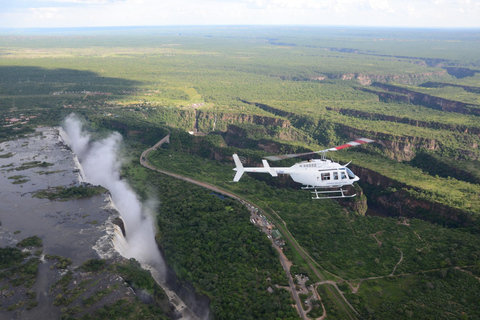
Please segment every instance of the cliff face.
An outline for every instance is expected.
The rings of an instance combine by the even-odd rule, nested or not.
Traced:
[[[400,94],[393,92],[377,91],[367,88],[360,89],[366,92],[375,94],[378,96],[378,100],[381,101],[385,102],[396,101],[403,103],[410,103],[410,98],[406,95]]]
[[[464,114],[470,114],[480,116],[480,109],[471,108],[465,103],[455,101],[433,96],[426,94],[413,91],[403,88],[378,82],[373,84],[373,86],[380,88],[389,92],[393,92],[402,94],[405,96],[390,95],[389,98],[403,102],[408,102],[434,109],[449,112],[454,112]],[[380,97],[385,98],[389,94],[377,92]]]
[[[244,100],[239,100],[241,101],[248,104],[257,106],[258,107],[261,109],[271,113],[277,116],[286,117],[293,117],[297,115],[294,113],[275,108],[265,104],[259,103],[251,102]]]
[[[339,125],[339,131],[348,136],[352,139],[356,139],[362,136],[365,136],[375,140],[379,144],[385,148],[385,155],[393,159],[400,161],[410,161],[416,154],[417,149],[438,150],[442,145],[434,139],[429,139],[410,136],[396,136],[389,134],[370,131],[366,131],[350,127],[343,125]]]
[[[429,174],[433,176],[437,175],[444,178],[452,177],[458,180],[465,181],[474,184],[480,184],[480,177],[468,170],[464,169],[468,167],[468,162],[464,162],[458,161],[456,166],[452,165],[448,160],[430,153],[426,152],[419,152],[416,156],[409,164],[413,166],[421,169]]]
[[[249,142],[247,137],[248,135],[245,129],[242,128],[238,126],[232,125],[230,125],[225,135],[224,134],[224,139],[227,144],[227,145],[232,146],[239,148],[244,148],[246,147],[248,142]]]
[[[297,131],[285,129],[273,132],[264,127],[255,128],[251,129],[236,125],[229,125],[227,131],[223,134],[225,142],[230,146],[241,148],[247,148],[260,149],[273,154],[278,154],[282,150],[288,150],[291,147],[284,145],[260,137],[269,136],[287,141],[302,141],[308,138]],[[255,136],[259,133],[259,137]]]
[[[367,137],[374,140],[386,149],[383,150],[385,156],[398,161],[409,161],[413,159],[419,150],[442,151],[453,151],[435,139],[422,138],[413,136],[399,136],[354,128],[343,125],[337,125],[341,133],[353,139],[356,139],[362,137]],[[480,156],[472,150],[457,148],[454,150],[461,157],[473,160],[479,160]],[[478,146],[475,142],[470,146],[474,149],[478,148]]]
[[[434,88],[441,88],[449,86],[452,87],[458,87],[463,89],[468,92],[479,93],[480,93],[480,87],[470,86],[454,84],[449,83],[433,82],[428,82],[421,85],[420,84],[421,87]]]
[[[408,190],[412,190],[413,188],[399,182],[390,179],[374,171],[351,164],[351,169],[361,178],[360,183],[368,199],[369,205],[390,216],[402,216],[412,218],[417,218],[444,225],[450,227],[478,228],[479,222],[470,213],[438,203],[413,197]]]
[[[435,122],[431,122],[415,120],[406,117],[400,118],[401,117],[390,116],[382,114],[374,113],[350,109],[339,108],[335,108],[327,107],[326,109],[330,111],[335,111],[340,113],[344,115],[352,116],[365,119],[378,120],[400,123],[402,123],[418,127],[422,127],[436,129],[455,131],[463,133],[470,133],[480,135],[480,128],[471,127],[463,125],[458,126]]]
[[[358,73],[336,74],[328,74],[324,77],[320,77],[310,78],[313,80],[321,81],[327,78],[330,79],[353,80],[357,80],[361,85],[370,85],[375,82],[393,82],[407,84],[415,84],[427,81],[427,80],[444,76],[447,74],[447,71],[443,70],[442,71],[430,72],[414,74],[400,74],[384,75],[366,74]]]
[[[214,126],[216,131],[226,131],[229,124],[237,124],[248,123],[261,125],[266,126],[276,126],[282,128],[287,128],[292,127],[289,120],[272,117],[255,115],[243,114],[236,114],[220,113],[206,112],[199,110],[196,115],[197,119],[198,126],[198,130],[202,132],[208,132],[212,130]]]
[[[378,132],[371,130],[363,130],[351,127],[346,124],[332,123],[330,128],[335,130],[336,134],[349,138],[353,140],[362,137],[368,137],[375,140],[385,148],[385,155],[391,158],[400,161],[410,161],[416,154],[419,149],[423,149],[435,151],[442,150],[442,144],[435,139],[421,138],[413,136],[398,136],[391,134]],[[304,117],[263,104],[255,103],[250,104],[254,104],[260,108],[273,114],[289,118],[288,120],[284,120],[288,127],[291,126],[305,131],[322,144],[328,144],[328,137],[324,137],[329,132],[327,124],[320,124],[321,121],[313,118]],[[460,126],[455,126],[433,122],[420,121],[404,118],[364,112],[355,110],[326,107],[330,111],[336,111],[344,114],[362,118],[404,123],[415,126],[455,131],[480,135],[480,129],[474,127]],[[469,150],[457,149],[458,153],[472,159],[478,159],[478,155]],[[305,139],[301,137],[295,138],[294,135],[287,136],[285,140]],[[399,95],[399,93],[388,93],[386,94]],[[407,99],[407,103],[409,98],[405,95],[401,95]],[[473,144],[471,148],[477,148]]]

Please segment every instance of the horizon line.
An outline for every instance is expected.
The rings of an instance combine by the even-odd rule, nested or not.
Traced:
[[[204,28],[219,27],[223,28],[246,27],[257,27],[266,28],[270,27],[279,28],[290,28],[294,27],[311,28],[340,28],[363,29],[382,29],[427,30],[480,30],[480,26],[476,27],[441,27],[435,26],[431,27],[419,26],[381,26],[359,25],[311,25],[293,24],[289,25],[275,24],[266,24],[262,25],[250,24],[234,24],[230,25],[220,24],[213,24],[211,25],[131,25],[133,26],[125,25],[99,26],[51,27],[0,27],[0,31],[15,30],[63,30],[86,29],[116,29],[120,28],[124,29],[145,28]]]

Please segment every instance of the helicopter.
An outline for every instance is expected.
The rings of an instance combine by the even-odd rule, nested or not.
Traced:
[[[351,195],[345,194],[349,191],[342,188],[345,186],[351,186],[360,179],[347,167],[350,163],[343,165],[326,158],[326,153],[330,151],[336,151],[346,148],[374,142],[374,140],[365,138],[361,138],[339,146],[319,151],[303,153],[272,156],[267,156],[262,159],[263,167],[244,167],[238,155],[233,153],[233,157],[236,167],[233,169],[236,173],[232,182],[238,182],[245,172],[265,173],[269,173],[272,177],[276,177],[280,174],[286,174],[291,176],[294,181],[304,185],[301,189],[314,190],[310,192],[315,195],[312,199],[323,199],[346,198],[356,197],[356,194]],[[297,163],[290,167],[271,167],[266,159],[273,161],[288,159],[313,154],[321,154],[321,159],[311,159]]]

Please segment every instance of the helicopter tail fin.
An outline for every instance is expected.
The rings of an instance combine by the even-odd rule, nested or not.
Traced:
[[[236,167],[234,170],[236,171],[235,178],[234,176],[233,182],[238,182],[242,176],[245,171],[244,172],[244,168],[237,154],[233,154],[233,157]]]

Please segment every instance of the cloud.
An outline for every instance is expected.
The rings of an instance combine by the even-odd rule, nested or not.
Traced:
[[[30,19],[39,20],[63,20],[63,18],[65,11],[63,8],[55,7],[43,7],[39,8],[28,8],[28,10]]]
[[[409,16],[416,17],[420,17],[420,16],[417,11],[413,5],[408,5],[406,6]]]
[[[314,10],[322,9],[326,9],[336,2],[335,1],[329,0],[322,1],[308,0],[298,0],[294,1],[286,0],[244,0],[244,2],[253,3],[256,7],[261,8],[285,8],[292,9],[290,8],[301,9],[316,9]]]
[[[423,27],[480,27],[480,0],[309,0],[140,0],[49,0],[41,1],[25,0],[23,1],[9,1],[9,6],[4,7],[0,13],[0,20],[4,26],[23,27],[73,27],[96,26],[143,26],[182,25],[299,25],[357,25]]]
[[[29,0],[31,1],[27,1],[33,5],[35,5],[36,4],[40,6],[55,4],[58,6],[70,6],[71,4],[88,5],[101,5],[108,4],[123,3],[132,0],[47,0],[49,1],[43,0]]]
[[[390,5],[389,1],[385,0],[369,0],[368,3],[368,4],[373,10],[384,11],[390,13],[394,13],[395,11],[391,5]]]
[[[392,6],[390,5],[391,1],[385,0],[326,0],[322,1],[314,0],[298,0],[294,1],[288,0],[242,0],[245,2],[253,4],[259,8],[283,8],[307,10],[315,10],[338,11],[344,12],[371,9],[381,11],[393,12]]]

